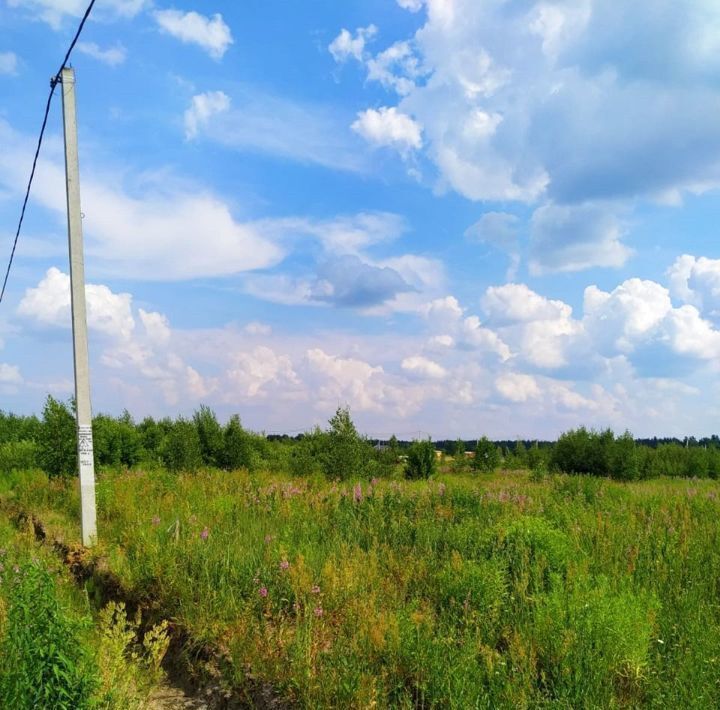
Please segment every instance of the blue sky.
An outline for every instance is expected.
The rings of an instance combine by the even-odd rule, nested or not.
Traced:
[[[720,260],[717,244],[720,176],[720,8],[710,0],[637,4],[598,0],[373,0],[217,3],[99,0],[73,59],[77,81],[94,409],[140,416],[187,413],[206,402],[224,417],[235,411],[257,431],[297,431],[327,420],[338,405],[349,404],[361,429],[371,435],[550,437],[579,424],[653,435],[714,434],[720,414]],[[8,294],[0,309],[0,409],[38,411],[46,394],[70,397],[72,381],[60,104],[56,101]],[[0,244],[9,252],[48,84],[84,10],[84,0],[0,0]]]

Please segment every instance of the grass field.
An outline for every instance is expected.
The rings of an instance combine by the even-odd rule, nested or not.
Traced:
[[[159,471],[104,474],[98,488],[100,543],[86,562],[110,574],[126,596],[140,602],[154,619],[168,618],[187,645],[187,659],[200,659],[230,693],[253,703],[259,694],[300,707],[602,708],[611,707],[720,707],[720,485],[712,481],[662,479],[626,485],[590,477],[549,476],[535,480],[523,473],[464,476],[447,475],[421,482],[328,483],[323,479],[293,479],[264,474],[205,472],[177,476]],[[74,483],[31,473],[4,478],[0,496],[6,509],[22,510],[43,520],[49,535],[71,543],[79,541],[77,493]]]

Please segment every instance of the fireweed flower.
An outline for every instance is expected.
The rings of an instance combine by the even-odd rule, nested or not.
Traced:
[[[319,606],[314,609],[314,615],[318,618],[323,616],[324,612],[323,608]]]
[[[314,585],[311,590],[312,593],[315,594],[319,594],[321,591],[319,586],[318,585]]]
[[[207,540],[209,536],[209,530],[206,526],[201,532],[199,537],[203,540]]]
[[[354,502],[359,503],[363,501],[363,495],[361,483],[357,483],[354,488],[353,494],[354,496]]]
[[[262,586],[258,591],[260,596],[265,599],[268,595],[268,589],[264,586]]]
[[[446,491],[446,487],[444,483],[440,483],[438,489],[438,493],[441,497],[444,496],[444,495]]]
[[[158,515],[154,515],[156,516],[153,516],[151,521],[153,526],[157,526],[160,524],[161,520],[159,516]]]
[[[284,559],[280,562],[280,569],[284,571],[288,569],[290,565],[289,561],[288,561]]]

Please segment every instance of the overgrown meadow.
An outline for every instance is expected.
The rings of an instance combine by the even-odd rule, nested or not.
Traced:
[[[625,483],[590,477],[515,472],[436,474],[428,480],[328,481],[320,475],[301,478],[260,472],[203,470],[187,473],[136,470],[103,473],[98,488],[100,545],[86,558],[156,618],[163,617],[183,640],[187,674],[210,673],[230,696],[256,706],[259,698],[293,707],[499,708],[720,707],[720,486],[712,480],[671,479]],[[49,538],[79,541],[76,483],[35,473],[7,476],[2,497],[5,509],[23,510],[44,521]],[[85,584],[90,598],[98,592],[92,577]]]

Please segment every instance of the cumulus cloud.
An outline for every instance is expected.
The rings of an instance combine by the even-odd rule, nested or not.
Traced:
[[[226,373],[232,387],[230,392],[239,392],[243,397],[252,398],[266,395],[268,385],[283,386],[294,385],[298,384],[298,378],[288,357],[284,355],[279,355],[270,348],[265,346],[259,346],[248,352],[236,353],[233,358],[233,363]]]
[[[206,125],[212,116],[228,111],[230,109],[231,101],[229,96],[221,91],[213,91],[195,95],[192,99],[191,105],[184,113],[185,137],[189,140],[197,136],[199,126]]]
[[[352,125],[352,129],[370,143],[377,146],[393,146],[402,152],[411,149],[419,149],[422,145],[422,127],[408,115],[400,112],[395,108],[382,107],[378,110],[370,109],[359,113],[357,119]]]
[[[354,255],[345,255],[326,262],[320,265],[316,281],[312,287],[312,299],[320,301],[326,301],[337,305],[351,307],[369,307],[383,303],[400,293],[411,290],[410,286],[406,283],[397,271],[387,267],[377,267],[366,263]]]
[[[223,19],[221,14],[217,13],[210,17],[205,16],[193,11],[187,12],[172,9],[155,11],[154,17],[161,30],[185,43],[195,44],[200,47],[216,60],[220,60],[233,42],[231,31]]]
[[[44,325],[71,328],[70,277],[53,266],[48,271],[37,287],[27,289],[18,307],[18,314]],[[115,294],[105,285],[86,284],[86,295],[88,327],[110,336],[125,339],[129,338],[135,326],[131,308],[132,296],[127,293]]]
[[[437,379],[443,379],[447,377],[448,373],[446,369],[438,363],[423,356],[416,355],[403,359],[401,366],[403,370],[413,375],[416,375],[422,378]]]
[[[605,292],[594,286],[588,287],[585,292],[583,322],[596,347],[602,351],[614,350],[627,354],[649,355],[648,361],[657,358],[659,350],[663,350],[669,355],[686,356],[703,360],[712,360],[720,357],[720,331],[715,330],[712,324],[702,318],[697,308],[691,305],[685,305],[678,308],[673,307],[669,291],[656,282],[634,278],[624,282],[611,292]],[[644,363],[640,360],[638,364],[656,367],[658,363]]]
[[[560,300],[550,300],[541,296],[530,289],[524,284],[509,283],[498,287],[489,287],[482,299],[482,307],[495,325],[505,325],[518,322],[543,321],[569,318],[572,312],[572,308]]]
[[[495,385],[499,393],[506,399],[512,402],[520,403],[528,401],[530,399],[538,399],[541,395],[541,391],[535,378],[529,375],[514,373],[506,373],[497,378]]]
[[[339,34],[328,47],[329,50],[336,62],[342,63],[351,58],[360,61],[363,59],[367,42],[373,38],[377,33],[377,27],[372,24],[364,28],[357,28],[355,35],[351,34],[347,29],[342,29]]]
[[[12,52],[0,52],[0,75],[15,75],[17,72],[18,63],[17,56]]]
[[[78,51],[94,58],[113,67],[118,66],[125,62],[127,54],[125,47],[118,42],[114,46],[103,49],[97,43],[91,42],[78,42],[77,47]]]
[[[716,321],[720,320],[720,259],[711,259],[704,257],[697,258],[690,255],[679,256],[668,271],[671,292],[675,297],[688,304],[694,305],[710,318]]]
[[[578,271],[592,267],[619,267],[624,265],[633,251],[621,242],[625,230],[617,216],[604,206],[592,204],[569,206],[547,204],[537,209],[531,218],[531,250],[530,271],[535,274]]]

